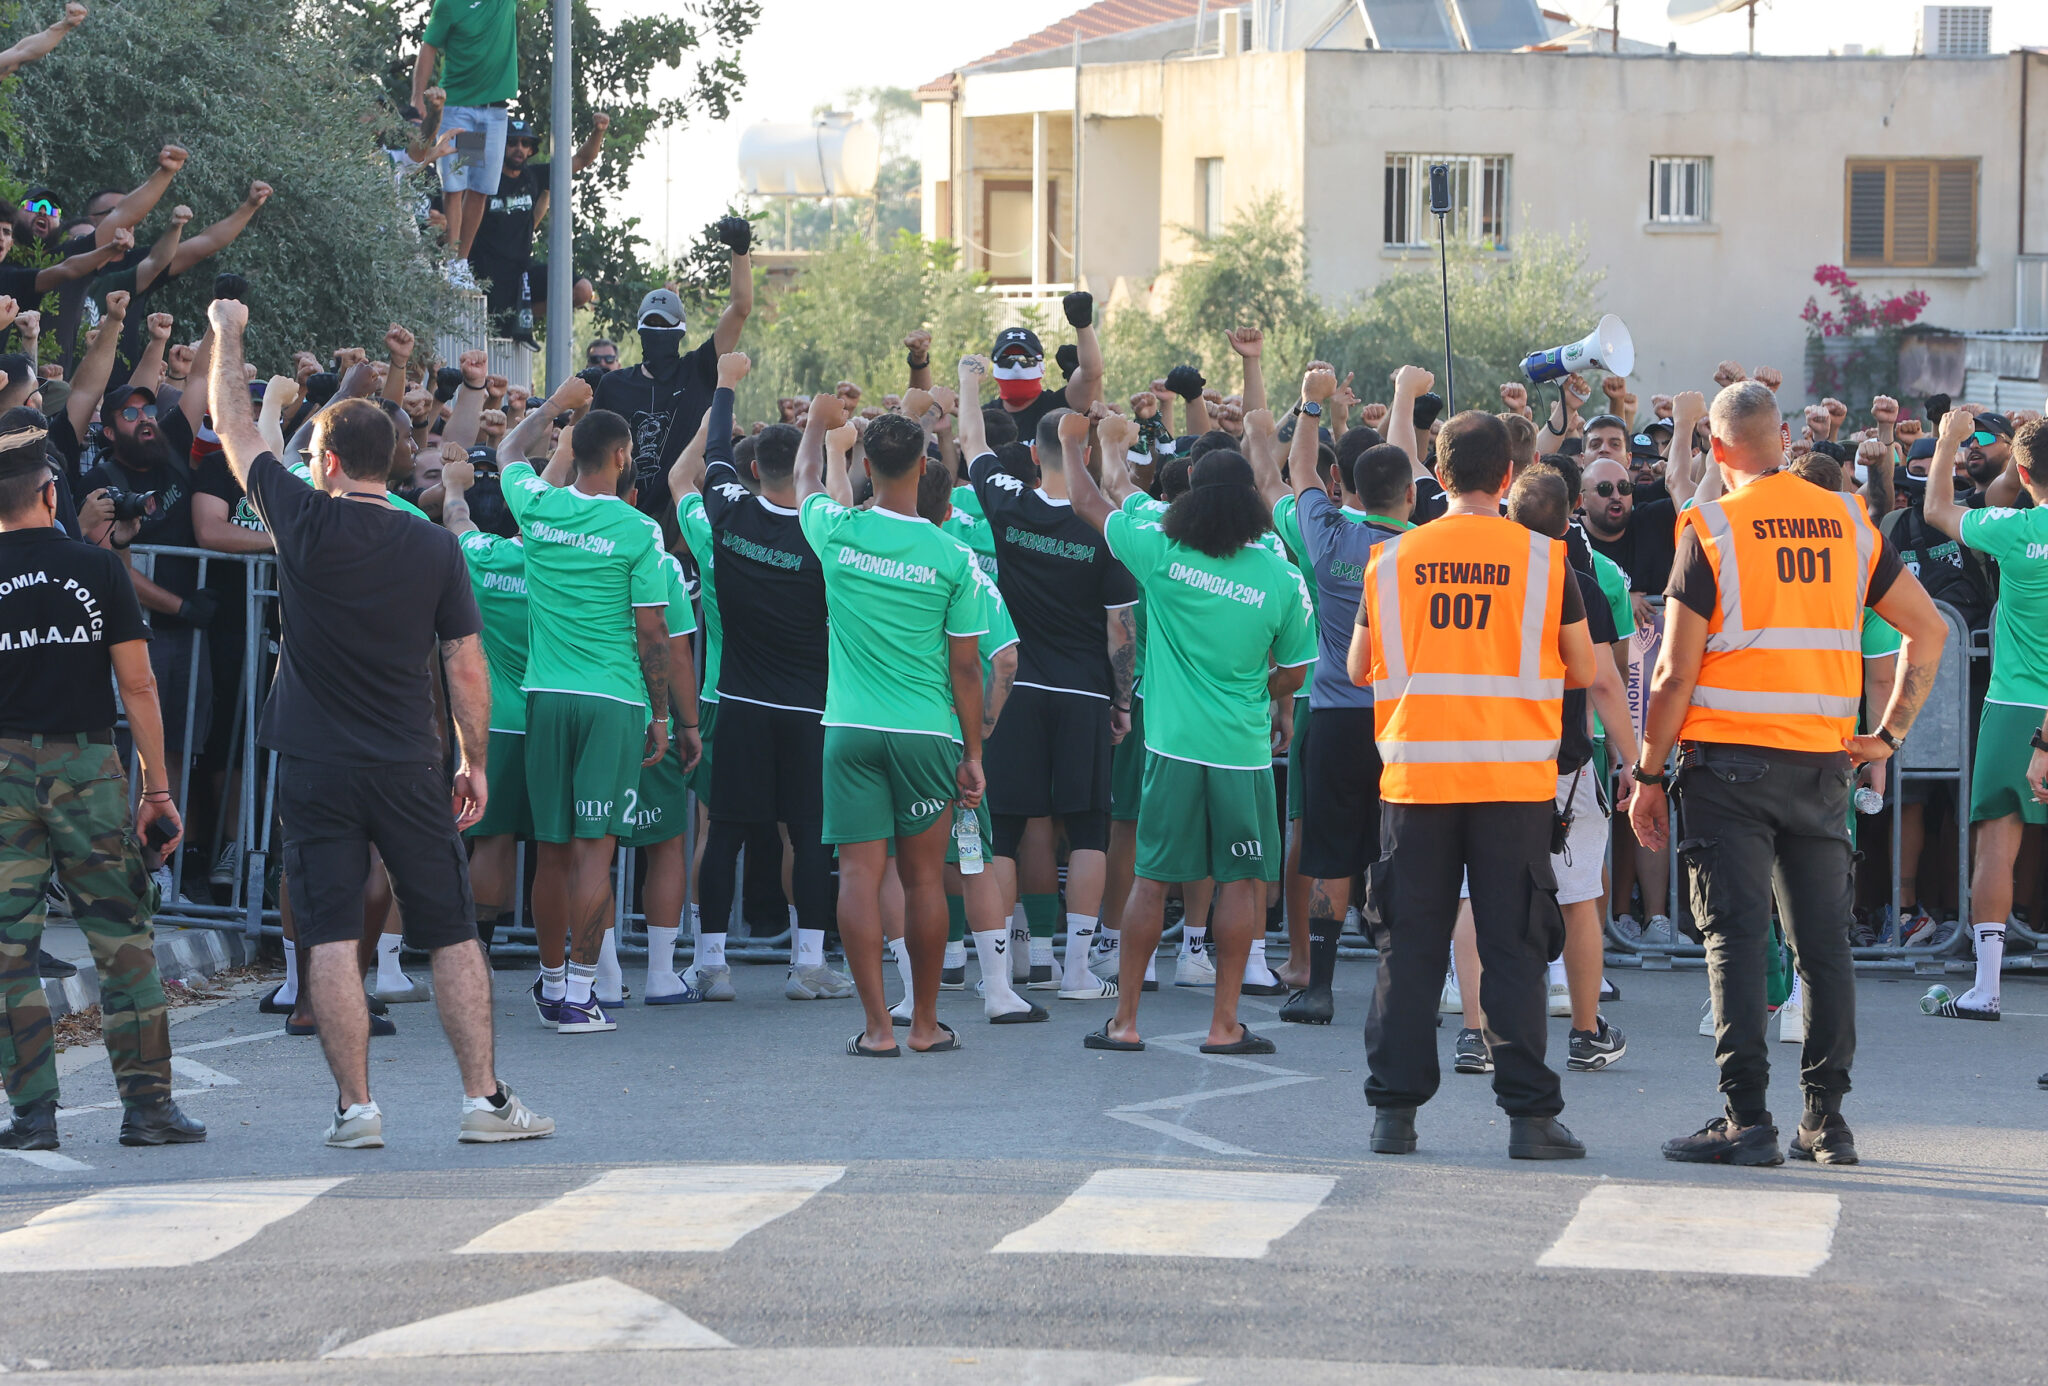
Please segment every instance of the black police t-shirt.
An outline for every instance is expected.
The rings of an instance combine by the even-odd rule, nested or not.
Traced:
[[[76,540],[51,527],[0,532],[0,730],[59,733],[94,732],[112,728],[116,715],[110,646],[150,638],[132,584],[120,559],[110,551]]]
[[[1051,500],[1001,468],[995,453],[984,453],[970,463],[969,476],[994,538],[999,588],[1020,636],[1017,685],[1110,698],[1116,689],[1108,657],[1105,610],[1134,605],[1140,594],[1128,570],[1110,553],[1102,534],[1077,516],[1069,503]]]
[[[459,544],[451,533],[383,503],[328,495],[295,476],[266,451],[250,467],[249,491],[256,510],[275,538],[278,560],[282,639],[276,675],[259,723],[259,744],[281,753],[328,764],[440,763],[442,752],[433,688],[436,645],[480,632],[481,620]]]
[[[695,434],[710,405],[717,383],[717,349],[714,334],[680,357],[657,379],[650,377],[645,366],[608,372],[599,381],[592,405],[622,415],[631,427],[639,509],[651,515],[674,511],[668,488],[667,472]]]
[[[536,203],[549,189],[551,166],[544,162],[527,164],[516,173],[501,172],[497,192],[488,198],[470,250],[472,261],[522,267],[532,259]]]

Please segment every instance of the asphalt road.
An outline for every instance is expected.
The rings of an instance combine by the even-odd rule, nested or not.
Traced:
[[[372,1044],[389,1147],[331,1152],[319,1144],[333,1097],[314,1041],[285,1039],[248,997],[177,1023],[182,1101],[213,1128],[203,1147],[122,1149],[113,1109],[67,1114],[61,1163],[0,1159],[0,1365],[82,1380],[178,1382],[664,1380],[830,1383],[1416,1382],[2036,1381],[2048,1378],[2039,1338],[2041,1268],[2048,1260],[2048,985],[2015,977],[1996,1027],[1922,1018],[1912,978],[1862,980],[1857,1088],[1847,1107],[1866,1163],[1851,1169],[1722,1170],[1665,1163],[1657,1146],[1718,1112],[1708,1040],[1696,1036],[1701,974],[1616,972],[1628,1057],[1607,1073],[1565,1075],[1566,1120],[1591,1147],[1579,1164],[1511,1164],[1486,1079],[1447,1073],[1410,1158],[1370,1156],[1359,1033],[1372,967],[1343,964],[1337,1026],[1306,1030],[1246,1011],[1281,1047],[1271,1058],[1218,1060],[1194,1053],[1208,996],[1169,988],[1145,1000],[1146,1054],[1096,1054],[1079,1043],[1108,1005],[1056,1001],[1049,1025],[988,1028],[971,993],[941,997],[964,1051],[869,1064],[839,1052],[859,1021],[853,1004],[785,1002],[777,968],[739,969],[739,1003],[653,1010],[629,1003],[614,1035],[554,1036],[535,1025],[519,973],[499,974],[500,1072],[561,1130],[551,1140],[472,1148],[455,1143],[459,1090],[430,1006],[393,1007],[401,1034]],[[105,1064],[71,1056],[63,1096],[73,1109],[113,1100]],[[1789,1137],[1797,1047],[1773,1043]]]

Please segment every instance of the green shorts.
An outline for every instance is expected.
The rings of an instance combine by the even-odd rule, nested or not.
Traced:
[[[2035,800],[2024,775],[2031,757],[2030,741],[2043,722],[2044,708],[1985,701],[1982,707],[1971,781],[1970,818],[1973,824],[2017,814],[2025,824],[2048,824],[2048,807]]]
[[[1311,713],[1309,698],[1306,693],[1295,695],[1292,734],[1288,754],[1287,801],[1287,818],[1289,822],[1299,821],[1303,817],[1305,794],[1305,771],[1303,765],[1303,749]]]
[[[688,802],[690,788],[682,767],[679,742],[672,735],[665,756],[653,766],[640,768],[637,786],[628,792],[628,830],[621,838],[621,845],[636,848],[650,847],[681,835],[688,826]]]
[[[684,782],[687,789],[708,806],[711,792],[713,734],[719,705],[717,701],[700,700],[698,706],[699,732],[704,751],[697,764],[685,778]]]
[[[1112,821],[1135,822],[1139,817],[1146,757],[1143,715],[1144,701],[1142,697],[1133,697],[1130,718],[1130,731],[1112,751],[1112,805],[1110,815]]]
[[[823,842],[854,843],[917,835],[929,828],[935,819],[949,814],[957,789],[956,774],[961,754],[960,747],[948,737],[840,726],[825,727]]]
[[[525,734],[516,732],[493,731],[489,733],[486,769],[487,795],[485,815],[463,834],[466,839],[475,839],[510,835],[531,839],[532,825],[525,769]]]
[[[647,716],[643,707],[606,698],[554,692],[537,692],[529,695],[525,767],[534,841],[547,843],[625,835],[632,827],[630,815],[640,777]]]
[[[1181,883],[1210,878],[1219,883],[1241,880],[1278,881],[1283,857],[1271,769],[1224,769],[1148,753],[1136,847],[1136,876],[1164,883]]]

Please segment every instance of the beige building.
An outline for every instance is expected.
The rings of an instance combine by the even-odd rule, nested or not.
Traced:
[[[1428,164],[1450,163],[1455,194],[1449,234],[1503,250],[1530,231],[1579,234],[1604,281],[1604,304],[1634,329],[1639,393],[1705,386],[1719,358],[1776,364],[1803,386],[1804,307],[1818,264],[1844,264],[1876,297],[1924,289],[1931,301],[1921,321],[1964,331],[2048,330],[2048,52],[1955,57],[1753,57],[1681,55],[1580,28],[1544,11],[1539,44],[1489,52],[1459,27],[1450,45],[1398,48],[1368,24],[1391,7],[1378,0],[1270,0],[1226,10],[1194,0],[1107,0],[923,89],[924,234],[965,244],[969,262],[1016,299],[1049,298],[1079,284],[1108,299],[1150,303],[1163,270],[1195,253],[1181,227],[1220,228],[1237,210],[1273,193],[1301,212],[1311,281],[1326,299],[1341,300],[1392,274],[1434,267],[1435,220],[1428,212]],[[1475,0],[1416,0],[1456,20]]]

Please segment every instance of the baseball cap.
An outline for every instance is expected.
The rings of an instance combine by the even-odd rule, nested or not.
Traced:
[[[505,139],[508,143],[513,140],[523,140],[537,145],[538,137],[531,123],[522,119],[513,118],[507,122]]]
[[[1651,433],[1660,429],[1668,436],[1675,432],[1675,421],[1670,418],[1659,417],[1651,420],[1644,425],[1643,433]]]
[[[1986,412],[1974,415],[1975,426],[1977,431],[1989,432],[1999,437],[2011,438],[2016,431],[2009,418],[2002,413]]]
[[[1043,361],[1044,353],[1039,338],[1031,330],[1021,327],[1011,327],[1003,330],[997,335],[991,355],[992,360],[1001,361],[1005,355],[1024,355],[1035,361]]]
[[[117,385],[108,390],[103,397],[100,413],[102,423],[110,423],[117,412],[126,405],[131,396],[139,394],[147,397],[146,403],[153,404],[157,401],[154,391],[131,382]]]
[[[1923,436],[1913,443],[1908,454],[1908,461],[1931,460],[1935,451],[1935,440],[1930,437]]]
[[[1634,435],[1630,443],[1629,453],[1632,458],[1648,460],[1657,460],[1661,456],[1656,441],[1647,432]]]
[[[683,306],[677,294],[665,287],[648,292],[641,301],[636,323],[637,327],[659,326],[648,321],[650,317],[660,317],[668,320],[668,324],[678,328],[685,326],[685,315]]]
[[[1631,432],[1626,422],[1616,415],[1608,413],[1593,417],[1584,425],[1584,431],[1587,435],[1596,428],[1609,427],[1620,429],[1625,435]]]
[[[494,448],[484,445],[476,445],[469,448],[467,454],[467,461],[476,466],[488,466],[495,467],[497,463],[497,454]]]

